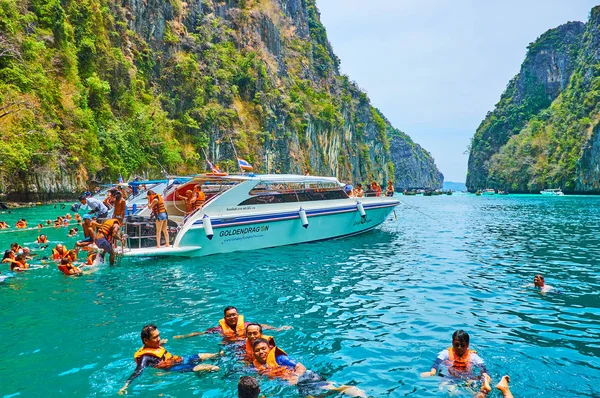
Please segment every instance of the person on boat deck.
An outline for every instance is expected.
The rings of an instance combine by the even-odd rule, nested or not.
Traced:
[[[218,356],[219,354],[202,353],[184,357],[173,355],[166,350],[161,344],[160,332],[155,325],[150,324],[144,326],[141,332],[141,339],[144,345],[134,355],[134,359],[136,363],[136,369],[128,379],[123,387],[119,390],[119,394],[125,393],[128,387],[134,379],[140,375],[146,367],[152,367],[170,371],[184,372],[213,371],[220,370],[217,366],[203,364],[199,364],[199,362]]]
[[[325,391],[342,393],[342,394],[355,397],[366,397],[365,393],[356,387],[343,385],[337,388],[334,383],[326,380],[314,372],[307,370],[305,366],[298,362],[288,357],[284,351],[277,347],[271,347],[266,339],[258,339],[253,343],[253,348],[255,357],[253,365],[257,372],[270,378],[278,378],[286,381],[290,384],[297,386],[301,395],[305,396],[316,395]]]
[[[253,345],[256,340],[260,338],[268,341],[271,347],[275,347],[276,345],[274,338],[271,336],[265,335],[262,333],[263,329],[261,325],[256,323],[249,323],[246,327],[246,334],[244,354],[244,359],[249,362],[254,362],[254,356]]]
[[[110,210],[112,208],[113,208],[115,198],[114,197],[115,192],[116,194],[116,189],[113,188],[108,191],[106,196],[102,202],[106,207],[106,208]]]
[[[380,197],[382,193],[382,189],[380,185],[375,181],[372,181],[371,185],[371,189],[375,194],[375,196]]]
[[[192,190],[187,190],[185,196],[178,194],[177,195],[178,198],[185,201],[185,211],[186,215],[190,214],[195,208],[194,206],[196,199]]]
[[[90,209],[89,214],[95,214],[99,218],[106,218],[108,214],[108,210],[106,206],[102,202],[97,199],[90,197],[89,198],[84,195],[80,195],[78,199],[83,206],[87,204],[89,209]]]
[[[351,197],[363,197],[364,195],[364,191],[362,188],[362,184],[358,183],[357,185],[356,183],[356,188],[353,189]]]
[[[224,309],[224,317],[219,322],[219,326],[210,328],[203,332],[195,332],[185,335],[178,335],[173,337],[177,339],[192,337],[205,334],[220,333],[226,340],[233,341],[240,341],[245,339],[246,328],[250,323],[244,322],[244,316],[238,314],[238,309],[232,306],[229,306]],[[278,331],[290,329],[292,327],[286,326],[278,328],[268,325],[262,325],[263,328],[267,330],[273,330]]]
[[[258,382],[254,377],[248,376],[244,376],[239,379],[238,385],[238,398],[259,398],[260,388]]]
[[[456,330],[452,336],[452,346],[440,352],[431,367],[430,371],[421,373],[421,377],[429,377],[434,376],[439,373],[442,376],[440,369],[443,365],[447,369],[449,377],[453,379],[470,380],[477,379],[481,379],[482,383],[480,391],[476,393],[475,398],[485,397],[491,390],[489,384],[491,380],[489,376],[484,362],[478,355],[476,351],[469,349],[470,336],[463,330]],[[480,377],[474,374],[474,367],[479,369]]]
[[[121,191],[117,191],[114,195],[115,200],[114,201],[114,205],[113,216],[111,217],[118,219],[122,225],[125,216],[126,210],[126,201],[123,197],[123,195]]]
[[[82,273],[82,270],[72,264],[70,258],[66,257],[61,260],[61,261],[57,268],[60,271],[64,274],[68,276],[73,275],[78,275]]]
[[[148,203],[148,207],[152,209],[152,215],[156,217],[156,240],[157,248],[161,248],[161,235],[165,235],[165,243],[167,247],[170,246],[168,230],[167,226],[168,220],[168,215],[161,195],[157,194],[153,190],[148,190],[147,193]]]
[[[13,263],[12,261],[10,265],[10,270],[13,271],[18,272],[28,270],[29,266],[26,262],[26,256],[22,254],[18,254],[20,255],[17,255]]]
[[[395,191],[393,184],[392,180],[388,181],[385,195],[389,197],[393,196]]]
[[[108,253],[110,254],[110,265],[114,265],[115,251],[113,246],[113,242],[115,238],[122,240],[123,239],[120,233],[120,223],[118,219],[113,219],[107,220],[99,227],[95,237],[95,243],[97,247],[103,251],[102,258]]]
[[[194,210],[198,208],[202,207],[206,200],[206,196],[204,192],[202,191],[201,186],[200,184],[196,184],[194,188],[193,193],[195,201],[194,202]]]
[[[52,250],[52,259],[55,260],[59,260],[63,258],[68,255],[68,250],[63,244],[59,243]]]
[[[76,242],[76,246],[81,247],[86,247],[92,245],[94,242],[95,229],[94,228],[97,223],[94,223],[91,215],[85,214],[83,217],[83,225],[84,239]]]
[[[543,275],[539,274],[538,274],[534,276],[533,283],[536,288],[540,289],[540,293],[545,293],[553,289],[553,287],[545,284],[545,280]]]

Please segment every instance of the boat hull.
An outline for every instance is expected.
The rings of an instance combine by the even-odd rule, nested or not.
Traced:
[[[125,252],[129,256],[180,256],[193,257],[248,250],[252,250],[339,238],[363,233],[373,229],[385,221],[398,203],[392,204],[364,204],[365,217],[361,217],[356,205],[345,206],[332,209],[318,209],[306,210],[308,222],[308,227],[304,228],[298,211],[258,215],[238,216],[230,218],[211,218],[214,236],[210,240],[206,235],[203,223],[199,221],[186,230],[176,243],[177,250],[154,252],[150,249],[139,251],[135,249]],[[186,251],[187,247],[195,249]]]

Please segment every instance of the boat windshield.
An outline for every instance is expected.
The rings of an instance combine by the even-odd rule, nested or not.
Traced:
[[[329,200],[344,199],[349,197],[339,184],[331,181],[320,181],[318,182],[263,182],[255,186],[248,194],[252,197],[241,202],[238,206],[250,205],[284,203]]]

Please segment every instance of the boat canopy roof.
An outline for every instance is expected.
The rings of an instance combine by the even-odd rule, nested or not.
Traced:
[[[290,182],[297,183],[309,183],[322,182],[335,183],[344,186],[334,177],[312,176],[288,174],[238,174],[222,176],[219,176],[211,174],[201,174],[193,176],[192,180],[206,180],[219,181],[217,180],[236,182],[249,181],[280,183]]]

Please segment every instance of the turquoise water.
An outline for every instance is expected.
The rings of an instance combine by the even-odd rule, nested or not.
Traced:
[[[193,259],[124,260],[114,267],[102,266],[81,277],[64,277],[51,263],[0,282],[0,334],[4,341],[4,353],[0,360],[0,396],[114,396],[134,368],[132,353],[140,347],[139,333],[144,323],[157,323],[170,351],[179,355],[220,350],[220,339],[215,335],[175,341],[172,336],[216,326],[225,305],[234,305],[250,320],[294,329],[273,333],[281,347],[308,368],[338,383],[356,384],[372,397],[443,397],[449,394],[438,390],[439,378],[420,379],[419,373],[428,370],[438,351],[449,346],[452,332],[461,327],[471,334],[471,346],[483,357],[495,383],[504,373],[512,375],[512,390],[516,397],[600,397],[600,272],[598,268],[600,197],[551,197],[531,196],[481,197],[456,195],[448,197],[400,197],[403,202],[380,229],[348,239]],[[238,378],[249,371],[227,355],[216,362],[222,371],[204,375],[165,373],[150,368],[130,386],[129,395],[173,397],[195,395],[206,397],[234,397]],[[68,211],[44,206],[0,215],[12,225],[20,216],[36,223]],[[267,397],[298,397],[297,389],[278,382],[260,380]],[[38,231],[0,232],[0,245],[4,250],[12,240],[32,246]],[[525,285],[539,272],[562,293],[542,295]],[[45,228],[51,240],[73,243],[65,228]]]

